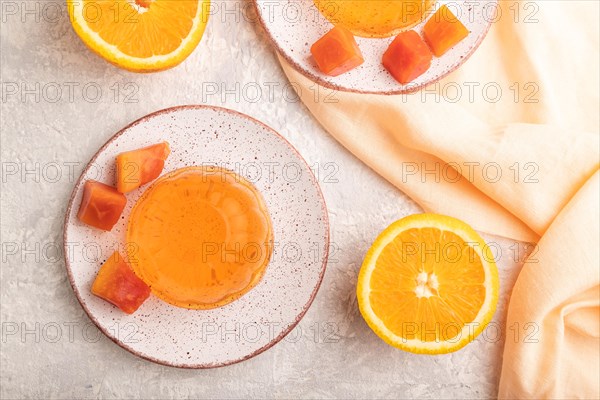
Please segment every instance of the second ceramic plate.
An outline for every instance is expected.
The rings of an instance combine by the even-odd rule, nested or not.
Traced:
[[[144,358],[167,365],[190,368],[207,368],[226,365],[245,360],[269,348],[290,332],[303,316],[314,299],[324,274],[329,246],[329,231],[327,211],[320,189],[309,167],[294,148],[281,136],[265,125],[247,116],[227,109],[199,106],[185,106],[160,111],[138,120],[115,135],[93,157],[74,188],[66,215],[64,230],[64,240],[67,271],[76,296],[89,316],[103,332],[119,345]],[[101,265],[118,247],[125,254],[125,233],[127,220],[133,206],[148,185],[127,194],[128,202],[121,221],[108,233],[83,225],[76,217],[82,195],[84,182],[90,178],[113,185],[115,156],[122,152],[139,148],[163,141],[169,142],[171,151],[163,173],[190,165],[217,165],[234,171],[251,181],[263,195],[271,217],[274,233],[274,251],[264,277],[259,284],[239,299],[223,307],[210,310],[192,310],[171,306],[152,295],[133,315],[127,315],[115,307],[91,294],[90,288]]]
[[[437,10],[442,4],[447,4],[450,9],[470,31],[469,36],[439,58],[434,57],[429,70],[407,85],[402,85],[395,80],[382,65],[382,56],[394,38],[369,38],[355,37],[366,61],[360,66],[346,73],[336,77],[331,77],[320,72],[310,53],[311,46],[334,26],[318,10],[313,0],[253,0],[257,10],[258,18],[279,53],[297,70],[311,79],[326,87],[337,90],[364,93],[387,94],[397,94],[413,92],[439,80],[460,66],[476,49],[483,40],[493,21],[497,19],[498,5],[497,0],[470,1],[466,0],[440,0],[435,3],[433,11]],[[413,28],[420,33],[430,14],[421,23]]]

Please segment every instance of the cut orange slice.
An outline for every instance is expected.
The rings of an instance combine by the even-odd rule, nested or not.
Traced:
[[[67,5],[73,27],[76,32],[89,48],[110,62],[120,67],[137,72],[152,72],[170,68],[180,63],[189,56],[201,40],[208,18],[210,0],[67,0]]]
[[[491,319],[496,309],[499,287],[497,268],[490,248],[478,234],[467,224],[454,218],[433,214],[422,214],[406,217],[392,224],[379,235],[365,257],[359,276],[357,291],[359,307],[363,317],[376,334],[389,344],[406,351],[433,354],[448,353],[462,348],[480,334]]]

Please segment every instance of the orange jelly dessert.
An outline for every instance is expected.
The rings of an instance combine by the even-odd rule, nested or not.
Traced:
[[[139,199],[131,213],[127,230],[130,263],[137,275],[148,285],[156,296],[173,305],[193,309],[208,309],[223,306],[237,299],[257,285],[264,274],[272,253],[273,243],[273,232],[269,215],[263,198],[250,182],[230,170],[218,167],[204,166],[183,168],[172,172],[158,179]]]
[[[388,37],[397,34],[401,31],[411,28],[423,20],[434,4],[435,0],[313,0],[318,10],[333,24],[343,26],[355,35],[363,37]]]

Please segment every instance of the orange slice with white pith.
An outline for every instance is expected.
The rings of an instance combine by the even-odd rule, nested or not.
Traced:
[[[210,0],[67,0],[67,6],[74,30],[89,48],[110,62],[120,67],[137,72],[152,72],[170,68],[180,63],[189,56],[201,40],[208,18]]]
[[[470,342],[483,331],[495,312],[499,288],[498,272],[490,248],[479,235],[467,224],[454,218],[433,214],[420,214],[406,217],[394,223],[384,230],[375,241],[365,257],[359,276],[357,291],[359,307],[364,319],[377,335],[392,346],[415,353],[440,354],[458,350]]]

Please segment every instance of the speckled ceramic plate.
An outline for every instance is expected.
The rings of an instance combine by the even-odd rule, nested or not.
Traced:
[[[469,30],[470,35],[438,59],[435,56],[428,71],[407,85],[399,84],[382,65],[382,57],[394,37],[384,38],[369,38],[355,37],[366,61],[360,66],[340,76],[332,77],[321,73],[310,53],[310,47],[334,26],[318,11],[312,0],[253,0],[259,20],[279,53],[297,70],[311,79],[326,87],[337,90],[364,93],[386,94],[390,95],[413,92],[441,79],[460,66],[477,48],[484,38],[491,25],[497,18],[498,0],[438,0],[429,14],[413,29],[420,33],[427,19],[443,4],[447,4],[451,10]]]
[[[207,368],[227,365],[245,360],[271,347],[293,329],[311,305],[323,278],[329,247],[329,231],[327,211],[320,189],[309,167],[291,144],[270,128],[248,116],[227,109],[199,106],[185,106],[163,110],[149,115],[129,125],[110,139],[92,159],[75,186],[66,215],[64,229],[65,256],[68,275],[77,297],[88,315],[105,334],[122,347],[146,359],[171,366],[190,368]],[[273,255],[261,282],[241,298],[223,307],[211,310],[192,310],[171,306],[152,295],[133,315],[127,315],[115,307],[91,294],[91,285],[102,263],[118,248],[125,254],[125,229],[129,214],[136,201],[148,185],[127,194],[128,203],[121,220],[110,232],[103,232],[83,224],[76,218],[85,180],[92,179],[112,184],[114,180],[114,160],[118,153],[146,146],[161,141],[169,142],[172,151],[165,165],[164,173],[190,165],[218,165],[234,171],[251,181],[263,195],[272,220],[275,242]]]

